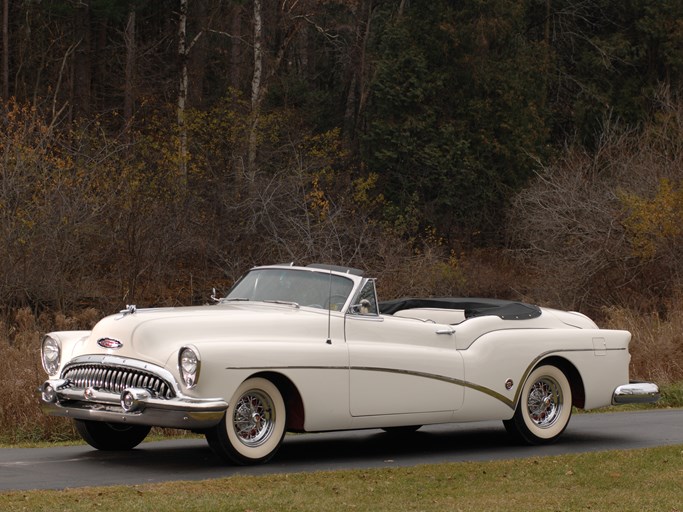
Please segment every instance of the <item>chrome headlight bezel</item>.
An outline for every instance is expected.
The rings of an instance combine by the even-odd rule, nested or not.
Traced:
[[[191,345],[186,345],[181,348],[178,353],[178,368],[182,384],[183,384],[186,389],[191,389],[195,387],[199,379],[201,367],[201,360],[199,350],[195,347]]]
[[[53,376],[58,373],[61,363],[61,354],[62,350],[61,343],[57,338],[47,335],[45,335],[42,340],[41,345],[41,360],[43,368],[49,376]]]

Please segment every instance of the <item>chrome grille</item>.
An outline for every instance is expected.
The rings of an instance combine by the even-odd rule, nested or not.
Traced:
[[[121,393],[124,389],[133,387],[148,389],[155,397],[168,399],[176,397],[173,389],[168,383],[151,372],[122,366],[90,363],[92,364],[81,364],[68,367],[61,377],[69,381],[68,387],[85,389],[91,387],[98,390],[115,393]]]

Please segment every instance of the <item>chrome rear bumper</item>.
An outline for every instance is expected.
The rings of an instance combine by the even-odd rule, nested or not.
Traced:
[[[220,421],[228,406],[227,402],[221,399],[199,399],[182,396],[177,396],[171,399],[155,398],[147,390],[140,388],[126,388],[120,394],[102,391],[91,388],[84,389],[62,388],[64,380],[48,380],[38,389],[42,408],[46,414],[84,420],[102,421],[112,423],[121,423],[193,430],[200,430],[212,427]]]
[[[656,384],[647,382],[633,382],[617,387],[613,393],[612,405],[619,405],[639,403],[653,403],[658,401],[660,397],[660,393],[659,388]]]

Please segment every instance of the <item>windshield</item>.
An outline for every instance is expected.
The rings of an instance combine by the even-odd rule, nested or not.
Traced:
[[[251,271],[235,284],[228,294],[223,300],[244,300],[290,302],[300,305],[340,311],[343,307],[353,287],[353,283],[351,279],[329,273],[318,272],[290,269],[257,269]]]

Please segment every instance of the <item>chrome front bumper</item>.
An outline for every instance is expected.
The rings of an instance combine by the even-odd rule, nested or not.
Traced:
[[[656,384],[647,382],[631,382],[631,383],[617,387],[613,393],[612,402],[613,405],[619,405],[641,403],[653,403],[658,401],[660,397],[660,393],[659,388]]]
[[[120,394],[98,390],[93,388],[79,389],[64,387],[66,381],[58,379],[46,381],[39,389],[41,405],[44,412],[49,415],[67,417],[77,419],[184,429],[201,430],[214,426],[220,421],[228,406],[227,402],[221,399],[200,399],[183,396],[177,396],[171,399],[155,398],[145,388],[126,388]]]

